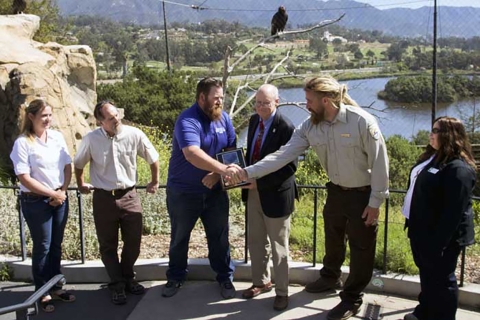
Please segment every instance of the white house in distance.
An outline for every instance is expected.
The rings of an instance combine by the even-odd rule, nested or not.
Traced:
[[[342,43],[346,43],[348,42],[347,39],[346,39],[342,37],[333,35],[328,31],[324,31],[323,40],[326,41],[331,42],[336,39],[340,39]]]

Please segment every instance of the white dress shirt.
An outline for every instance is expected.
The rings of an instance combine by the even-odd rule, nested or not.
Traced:
[[[10,157],[14,165],[15,175],[28,174],[34,179],[38,181],[50,189],[54,190],[63,186],[64,182],[64,167],[72,162],[64,137],[60,132],[47,129],[47,138],[45,143],[36,137],[32,140],[24,135],[19,136],[15,142]],[[31,192],[26,187],[20,184],[20,190],[24,192]]]
[[[109,137],[107,133],[101,127],[86,134],[83,138],[78,151],[74,159],[74,164],[76,168],[83,169],[89,161],[90,163],[90,182],[94,187],[110,191],[116,189],[124,189],[135,186],[137,179],[137,154],[146,160],[149,165],[159,160],[159,155],[145,134],[137,128],[129,126],[123,125],[121,131],[113,137]]]
[[[411,172],[410,177],[410,184],[405,197],[403,206],[402,207],[402,214],[408,219],[409,217],[412,198],[413,192],[417,178],[418,176],[425,167],[431,162],[434,157],[434,155],[433,154],[430,158],[414,167]]]

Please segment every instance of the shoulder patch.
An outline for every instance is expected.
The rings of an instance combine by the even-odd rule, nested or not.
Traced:
[[[368,129],[370,134],[374,140],[378,140],[380,137],[380,131],[377,125],[375,124],[370,124]]]

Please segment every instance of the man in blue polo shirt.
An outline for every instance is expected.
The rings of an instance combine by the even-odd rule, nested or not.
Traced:
[[[220,152],[236,148],[236,137],[230,118],[223,110],[223,90],[221,81],[211,78],[205,78],[198,83],[196,93],[196,103],[186,110],[182,112],[175,123],[172,152],[170,160],[167,184],[167,207],[171,222],[171,238],[169,252],[169,268],[167,272],[167,283],[163,289],[162,296],[167,297],[173,296],[183,284],[187,274],[188,246],[191,232],[200,217],[205,230],[208,244],[210,265],[217,275],[216,280],[220,283],[221,295],[226,299],[233,298],[236,292],[232,282],[234,266],[231,260],[228,236],[229,232],[229,202],[227,192],[221,189],[220,175],[226,171],[226,165],[215,160],[215,155]]]

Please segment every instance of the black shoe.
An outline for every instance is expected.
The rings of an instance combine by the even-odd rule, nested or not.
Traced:
[[[324,278],[320,277],[316,281],[309,283],[305,286],[305,291],[312,293],[319,293],[327,291],[335,290],[336,289],[340,289],[343,285],[342,281],[339,279],[336,280],[336,282],[326,282]]]
[[[136,295],[140,295],[145,293],[145,287],[137,282],[135,279],[131,279],[126,281],[125,290],[130,293]]]
[[[349,302],[343,301],[342,300],[339,304],[328,312],[327,317],[328,320],[345,320],[357,314],[360,310],[361,305]]]
[[[124,288],[122,287],[119,287],[115,288],[111,288],[111,299],[113,304],[119,305],[123,305],[127,303],[127,300]]]
[[[236,294],[236,290],[233,284],[230,280],[228,280],[221,283],[220,284],[221,290],[221,294],[224,299],[229,299],[234,298]]]
[[[163,287],[162,296],[165,297],[171,297],[177,293],[179,288],[182,287],[183,283],[183,281],[168,280],[164,288]]]

